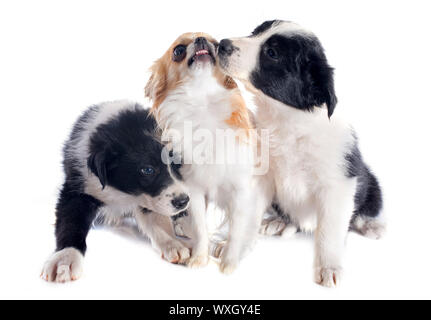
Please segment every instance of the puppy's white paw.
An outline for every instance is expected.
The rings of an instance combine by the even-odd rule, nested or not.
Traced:
[[[196,255],[192,254],[192,255],[187,263],[187,266],[190,268],[201,268],[207,266],[209,262],[209,257],[208,253],[201,253]]]
[[[319,268],[315,268],[315,281],[316,283],[325,287],[331,288],[335,288],[340,282],[342,274],[342,269],[338,267],[323,267]]]
[[[386,231],[386,223],[378,218],[374,218],[359,216],[357,216],[353,221],[351,225],[351,229],[356,232],[363,236],[376,240],[381,239],[385,235]]]
[[[82,273],[83,256],[80,251],[74,248],[67,248],[53,254],[44,265],[41,275],[42,279],[51,282],[63,283],[77,280],[81,277]]]
[[[160,246],[160,249],[162,254],[162,258],[173,264],[185,264],[186,262],[190,257],[190,250],[181,243],[178,241],[170,241]]]

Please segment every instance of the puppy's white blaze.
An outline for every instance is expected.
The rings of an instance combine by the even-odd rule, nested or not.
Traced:
[[[273,26],[264,32],[254,37],[248,37],[232,38],[230,39],[235,47],[240,50],[235,50],[229,60],[229,66],[226,70],[230,75],[242,81],[249,82],[251,73],[256,69],[262,43],[269,39],[273,34],[278,33],[287,35],[290,34],[300,34],[304,36],[312,35],[311,31],[306,30],[297,24],[292,22],[280,22],[273,25]]]
[[[254,38],[233,38],[231,40],[236,48],[240,48],[240,50],[234,50],[233,54],[229,59],[229,68],[225,70],[229,72],[229,74],[242,81],[249,81],[249,77],[255,67],[255,62],[259,59],[260,45],[261,40]]]

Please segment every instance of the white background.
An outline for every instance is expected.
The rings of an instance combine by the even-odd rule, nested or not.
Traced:
[[[52,298],[223,299],[378,298],[430,298],[431,272],[430,147],[431,107],[430,88],[430,25],[428,1],[232,1],[40,1],[0,1],[0,191],[1,199],[0,242],[0,298]],[[336,112],[346,117],[357,129],[365,157],[380,179],[385,193],[385,212],[389,219],[389,231],[385,239],[376,242],[352,234],[348,237],[344,280],[337,290],[324,289],[312,283],[312,239],[302,236],[287,240],[263,238],[233,276],[220,275],[215,262],[203,270],[190,270],[164,263],[146,242],[134,241],[105,230],[90,231],[83,279],[68,285],[48,284],[39,279],[42,264],[54,248],[54,208],[59,187],[62,181],[61,148],[77,116],[88,106],[101,101],[125,98],[142,100],[150,64],[162,54],[179,34],[188,31],[206,31],[218,38],[249,35],[253,28],[265,20],[276,18],[295,21],[314,31],[326,48],[329,61],[336,69],[336,86],[339,102]]]

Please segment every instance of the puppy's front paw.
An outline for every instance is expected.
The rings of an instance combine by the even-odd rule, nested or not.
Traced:
[[[192,255],[187,264],[188,267],[191,268],[201,268],[207,266],[209,262],[209,257],[208,253],[199,253],[201,254]]]
[[[325,287],[331,288],[335,288],[340,282],[342,274],[342,269],[338,267],[317,267],[319,268],[315,268],[315,281],[316,283]]]
[[[173,264],[185,264],[186,262],[190,257],[190,250],[178,241],[170,241],[162,245],[160,249],[162,254],[162,258]]]
[[[73,248],[67,248],[53,254],[44,265],[41,275],[42,279],[43,279],[49,282],[65,283],[66,282],[74,281],[80,278],[82,274],[82,270],[83,256],[77,249]]]

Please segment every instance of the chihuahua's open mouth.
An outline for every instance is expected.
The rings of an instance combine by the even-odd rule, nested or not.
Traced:
[[[215,58],[209,48],[204,48],[207,47],[206,44],[204,47],[196,51],[195,55],[191,58],[189,62],[189,66],[198,61],[199,62],[210,62],[215,63]]]

